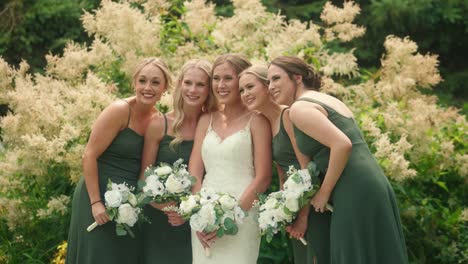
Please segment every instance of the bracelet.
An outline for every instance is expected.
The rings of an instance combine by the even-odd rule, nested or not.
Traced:
[[[91,207],[92,206],[97,203],[101,202],[101,200],[97,200],[97,201],[91,203]]]

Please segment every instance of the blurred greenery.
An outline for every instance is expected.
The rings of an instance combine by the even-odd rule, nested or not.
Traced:
[[[468,83],[468,55],[466,49],[468,45],[468,0],[355,0],[363,9],[356,22],[367,27],[366,35],[352,43],[363,71],[373,72],[379,66],[385,37],[390,34],[402,37],[408,36],[418,44],[420,52],[439,54],[440,70],[445,81],[440,84],[431,92],[438,95],[442,105],[454,105],[463,109],[464,115],[468,112],[466,83]],[[420,176],[403,183],[392,183],[398,199],[411,263],[468,263],[468,224],[459,222],[462,209],[468,200],[468,187],[464,179],[451,169],[437,169],[441,146],[432,146],[433,154],[424,157],[416,164],[412,164]],[[83,10],[91,10],[99,6],[100,0],[8,0],[0,2],[0,54],[9,64],[18,65],[22,58],[30,63],[32,72],[41,72],[46,64],[45,57],[47,53],[60,54],[68,40],[89,44],[90,39],[84,31],[80,19]],[[0,264],[8,256],[9,263],[48,263],[56,248],[67,236],[69,215],[40,219],[34,215],[29,215],[36,220],[14,232],[9,230],[5,221],[0,219]],[[5,198],[26,200],[32,213],[45,206],[50,197],[60,194],[72,195],[73,187],[63,175],[68,175],[67,167],[55,163],[51,168],[46,182],[37,182],[33,176],[18,176],[24,186],[30,190],[28,197],[19,197],[14,193],[7,193]],[[290,0],[286,1],[272,0],[262,0],[269,10],[275,13],[279,10],[289,18],[296,18],[306,21],[311,20],[317,23],[325,1]],[[278,234],[271,243],[262,242],[259,263],[292,263],[292,251],[286,234]],[[183,14],[182,0],[176,0],[171,12],[162,19],[167,22],[161,35],[168,50],[185,41],[180,33],[186,30],[185,26],[173,19]],[[120,68],[122,62],[118,60],[98,71],[103,80],[117,82],[120,96],[130,92],[127,78]],[[455,127],[447,128],[445,137],[452,138],[461,153],[466,154],[468,140],[464,129]],[[229,16],[234,13],[230,0],[213,0],[218,6],[216,10],[219,15]],[[269,191],[277,191],[278,183],[276,173]],[[5,115],[7,107],[0,104],[0,115]],[[342,1],[332,0],[333,4],[340,6]]]

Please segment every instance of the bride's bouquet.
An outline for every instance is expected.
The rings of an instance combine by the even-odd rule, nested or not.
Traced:
[[[123,236],[128,234],[133,238],[134,234],[131,229],[138,220],[146,221],[146,218],[141,214],[142,208],[147,202],[146,196],[141,193],[135,194],[133,192],[135,188],[134,187],[130,187],[125,183],[118,184],[114,183],[109,179],[107,186],[107,190],[104,195],[106,212],[110,219],[111,220],[116,222],[116,235]],[[89,233],[98,225],[96,221],[86,228]]]
[[[178,209],[178,213],[185,219],[190,221],[190,225],[193,230],[206,233],[216,232],[217,237],[221,237],[225,235],[235,235],[238,231],[238,226],[248,214],[242,210],[236,198],[227,193],[215,192],[213,190],[202,188],[200,192],[181,199],[182,200]],[[205,255],[208,256],[210,255],[209,249],[205,247]]]
[[[191,187],[196,183],[196,178],[190,175],[187,169],[187,165],[183,164],[183,159],[179,159],[173,163],[172,168],[169,164],[163,163],[156,167],[151,166],[145,169],[144,176],[145,174],[145,181],[139,181],[139,187],[146,196],[151,197],[151,201],[157,203],[180,202],[181,198],[191,194]]]
[[[270,242],[275,234],[279,232],[285,232],[285,228],[292,223],[297,216],[299,210],[307,204],[320,187],[320,181],[318,177],[319,172],[316,167],[315,163],[311,162],[308,167],[308,169],[300,170],[295,169],[294,166],[290,166],[287,174],[288,178],[284,184],[284,190],[271,193],[265,197],[260,197],[259,220],[259,226],[263,235],[265,235],[267,242]],[[299,240],[305,245],[308,243],[302,238]],[[327,204],[327,208],[331,211],[334,209],[331,206]]]

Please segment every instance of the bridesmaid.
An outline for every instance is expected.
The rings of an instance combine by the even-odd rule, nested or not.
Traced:
[[[255,65],[242,72],[240,76],[240,90],[244,104],[252,111],[259,111],[269,120],[273,137],[272,142],[272,152],[273,156],[280,180],[280,189],[286,178],[286,174],[291,164],[296,168],[306,168],[309,158],[303,154],[298,150],[293,132],[293,127],[289,117],[289,110],[287,105],[292,104],[293,100],[288,100],[288,98],[278,90],[273,90],[269,92],[267,75],[268,67],[265,65]],[[287,231],[296,239],[292,240],[295,264],[310,263],[329,263],[329,235],[330,213],[321,214],[309,209],[311,207],[307,206],[300,211],[296,220],[291,226],[287,227]],[[298,239],[304,236],[308,243],[305,247]]]
[[[331,220],[330,235],[330,246],[331,263],[380,263],[385,264],[408,263],[405,243],[394,193],[388,180],[370,151],[354,118],[352,113],[347,106],[336,98],[318,91],[321,83],[320,76],[302,60],[293,56],[281,56],[272,61],[268,71],[268,78],[270,82],[270,89],[278,89],[289,98],[296,100],[291,107],[290,114],[298,147],[302,153],[312,158],[320,170],[325,176],[321,187],[311,201],[316,212],[324,212],[326,204],[329,200],[333,202],[334,210]]]
[[[135,186],[137,182],[141,163],[141,154],[143,149],[144,135],[153,114],[158,111],[153,107],[170,84],[170,77],[165,63],[156,58],[146,58],[138,65],[133,76],[133,85],[135,89],[135,96],[114,102],[105,108],[94,123],[83,157],[83,175],[76,187],[72,204],[72,213],[68,241],[66,263],[73,264],[137,263],[139,248],[136,240],[128,236],[117,236],[114,222],[108,223],[109,219],[104,204],[104,195],[107,183],[109,179],[116,183],[126,182],[129,186]],[[85,228],[95,221],[100,225],[91,232],[87,232]]]
[[[143,153],[141,178],[146,167],[152,164],[157,165],[161,162],[172,164],[181,157],[187,165],[192,149],[195,131],[198,120],[203,112],[210,112],[216,109],[215,99],[211,87],[211,63],[205,60],[190,60],[183,66],[178,78],[174,93],[173,110],[166,115],[157,113],[153,116],[145,135],[145,141]],[[190,225],[175,213],[167,213],[160,210],[169,204],[154,204],[145,208],[145,214],[152,224],[144,224],[142,228],[143,244],[142,263],[156,263],[161,264],[168,263],[192,263],[191,237]]]

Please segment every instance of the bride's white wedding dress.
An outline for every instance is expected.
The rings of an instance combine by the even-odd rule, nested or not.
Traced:
[[[203,181],[202,186],[216,191],[227,192],[239,199],[246,187],[251,183],[254,178],[253,148],[250,129],[250,119],[244,128],[223,139],[213,130],[210,122],[206,135],[202,144],[201,152],[206,174]],[[211,256],[205,257],[204,249],[194,231],[192,231],[192,244],[193,264],[200,264],[214,263],[219,264],[256,264],[258,258],[260,242],[260,231],[256,220],[258,212],[254,209],[250,209],[249,215],[239,227],[238,233],[234,236],[228,235],[218,238],[210,248]]]

